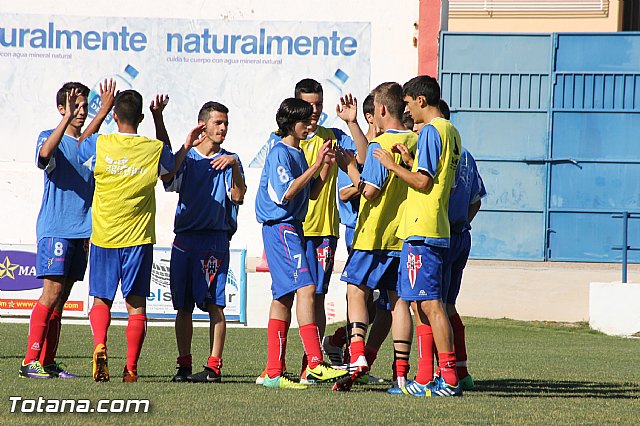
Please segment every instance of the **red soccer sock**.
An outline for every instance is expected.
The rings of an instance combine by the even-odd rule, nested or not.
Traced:
[[[321,348],[318,328],[316,323],[311,323],[299,327],[300,334],[309,366],[312,369],[324,361]]]
[[[186,355],[177,357],[177,364],[181,367],[191,368],[192,366],[192,354],[191,354]]]
[[[416,326],[416,331],[418,343],[418,369],[415,380],[421,384],[427,384],[433,379],[434,371],[434,360],[433,353],[434,347],[432,329],[430,325],[423,324]]]
[[[220,374],[220,372],[222,365],[222,358],[210,356],[207,362],[207,366],[213,370],[216,374]]]
[[[89,316],[94,342],[94,349],[99,344],[106,345],[107,339],[107,334],[111,318],[110,308],[105,305],[94,305],[90,311]]]
[[[329,337],[329,342],[334,346],[341,348],[346,344],[347,340],[347,336],[346,327],[341,327],[337,329],[333,335]]]
[[[137,365],[146,334],[146,315],[142,314],[129,314],[128,324],[126,330],[127,345],[126,362],[126,369],[137,374]]]
[[[57,351],[61,326],[61,312],[54,308],[49,319],[49,323],[47,335],[44,341],[43,347],[40,356],[40,361],[41,365],[46,366],[53,364],[55,362],[55,358]]]
[[[407,378],[410,368],[409,359],[395,359],[393,366],[393,380],[395,380],[399,377]]]
[[[376,359],[379,350],[368,345],[366,345],[364,349],[364,353],[367,360],[369,366],[370,368]]]
[[[460,378],[466,377],[469,374],[467,368],[467,356],[465,338],[465,327],[459,315],[455,314],[449,318],[452,327],[454,340],[454,350],[456,357],[456,361],[457,373]]]
[[[287,336],[286,331],[288,326],[286,321],[270,318],[268,324],[268,350],[267,373],[270,378],[274,378],[282,375],[283,357],[286,350]]]
[[[37,302],[34,307],[31,315],[28,339],[28,346],[24,361],[25,365],[35,360],[39,360],[42,349],[48,330],[49,322],[53,309]]]
[[[362,340],[356,341],[352,340],[350,344],[350,361],[352,364],[356,362],[361,355],[366,357],[366,353],[365,342]]]
[[[287,347],[285,343],[282,349],[282,370],[283,372],[287,371],[286,360],[286,351]],[[288,335],[290,324],[289,322],[286,323],[285,334],[284,332],[285,340]]]
[[[454,386],[458,386],[458,376],[456,372],[456,358],[454,352],[441,352],[438,354],[439,360],[439,365],[441,376],[447,384]]]

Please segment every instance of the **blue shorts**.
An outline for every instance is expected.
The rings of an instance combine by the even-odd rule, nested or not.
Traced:
[[[461,233],[451,233],[450,242],[450,246],[443,258],[443,270],[442,299],[444,303],[455,305],[461,286],[463,271],[466,265],[469,256],[471,244],[471,238],[470,231],[467,230]]]
[[[406,241],[403,245],[400,261],[400,271],[399,296],[403,299],[408,301],[429,300],[440,300],[442,295],[442,267],[443,257],[448,249],[429,245],[419,241]]]
[[[328,291],[329,284],[334,264],[334,257],[337,246],[337,238],[332,236],[326,237],[311,237],[305,238],[306,252],[307,263],[311,269],[312,275],[316,284],[316,294],[326,294]]]
[[[277,223],[269,225],[264,224],[262,229],[263,243],[272,280],[272,294],[274,299],[279,299],[309,285],[316,285],[305,255],[305,247],[302,227],[301,223]]]
[[[83,280],[87,265],[88,259],[89,239],[68,239],[53,237],[44,237],[39,240],[37,247],[36,270],[36,277],[40,279],[50,276],[60,276],[68,278],[74,281],[79,281]]]
[[[174,309],[186,309],[192,312],[196,304],[202,311],[207,311],[207,305],[212,304],[222,307],[226,307],[225,290],[229,265],[229,241],[228,232],[201,233],[197,234],[189,233],[179,234],[175,236],[172,248],[170,266],[170,285]]]
[[[148,244],[122,248],[104,248],[91,244],[89,261],[90,265],[89,288],[89,295],[113,301],[119,284],[121,282],[121,291],[124,299],[131,295],[147,297],[150,291],[150,283],[153,260],[153,244]]]
[[[392,255],[393,252],[385,250],[368,251],[353,249],[350,254],[341,277],[341,280],[353,285],[365,285],[372,290],[377,288],[386,290],[397,291],[399,261],[399,257]]]
[[[353,227],[345,226],[345,242],[348,253],[352,250],[354,236],[355,234],[355,228]]]

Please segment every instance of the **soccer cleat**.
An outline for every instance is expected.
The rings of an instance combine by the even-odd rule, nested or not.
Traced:
[[[308,365],[305,372],[307,381],[315,383],[321,383],[334,382],[339,379],[349,375],[349,371],[340,369],[333,368],[327,362],[322,362],[312,369]],[[302,384],[302,377],[301,382]]]
[[[434,386],[427,390],[427,397],[441,397],[462,396],[462,388],[460,384],[453,386],[446,383],[441,377],[440,379]]]
[[[137,382],[138,378],[138,377],[137,373],[126,369],[126,366],[123,372],[123,377],[122,381],[126,383],[133,383]]]
[[[177,371],[176,373],[171,380],[171,382],[187,382],[187,376],[191,375],[192,373],[192,368],[190,367],[183,366],[179,366],[177,367]]]
[[[109,382],[109,375],[106,348],[104,344],[98,344],[94,350],[93,359],[93,377],[96,382]]]
[[[349,369],[349,375],[341,378],[335,383],[332,389],[335,391],[349,391],[355,382],[362,377],[366,375],[369,370],[368,364],[364,356],[360,356],[354,363],[350,364]],[[368,378],[367,381],[368,384]]]
[[[462,389],[463,390],[471,390],[475,388],[475,384],[471,374],[459,379],[459,385]]]
[[[398,377],[394,382],[393,386],[387,390],[387,393],[396,395],[400,395],[404,394],[402,390],[402,388],[406,386],[407,382],[406,377]]]
[[[308,389],[306,385],[299,383],[293,381],[284,376],[280,376],[272,378],[265,376],[263,382],[263,386],[268,388],[291,389],[297,390],[301,390]]]
[[[267,377],[267,369],[265,368],[260,375],[256,378],[255,383],[258,385],[263,385],[265,377]]]
[[[341,347],[335,346],[331,343],[330,336],[325,336],[322,341],[322,347],[326,355],[328,356],[332,366],[342,365],[344,361],[343,358],[343,350]]]
[[[38,360],[35,360],[25,365],[24,362],[21,365],[19,372],[19,377],[23,378],[44,379],[49,379],[55,377],[45,370]]]
[[[407,382],[405,386],[399,387],[403,394],[408,395],[419,397],[431,396],[431,389],[432,389],[438,386],[438,382],[432,381],[425,385],[419,383],[414,380]]]
[[[65,379],[78,378],[78,376],[69,372],[65,370],[66,366],[65,364],[55,362],[54,363],[43,367],[45,371],[51,375],[51,376],[60,378]]]
[[[216,372],[211,368],[207,366],[204,366],[204,370],[201,372],[192,374],[187,377],[187,381],[195,383],[221,383],[221,374]]]
[[[369,374],[366,374],[357,379],[356,383],[359,384],[365,384],[363,385],[372,384],[380,384],[385,382],[385,380],[381,378],[379,378]]]

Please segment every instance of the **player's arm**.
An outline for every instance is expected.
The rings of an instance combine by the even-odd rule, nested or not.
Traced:
[[[402,144],[395,144],[390,151],[401,154],[401,157],[403,162],[407,167],[411,168],[413,167],[414,159],[410,152],[408,147],[406,145]]]
[[[479,200],[474,203],[473,203],[469,206],[468,215],[468,223],[471,223],[472,221],[475,217],[480,209],[481,205],[481,200]]]
[[[348,175],[352,182],[353,188],[358,194],[362,194],[365,198],[370,201],[378,197],[380,193],[380,189],[362,180],[361,175],[357,168],[356,159],[353,153],[340,147],[336,147],[336,160],[340,168]]]
[[[293,200],[298,193],[309,183],[326,162],[330,162],[333,157],[334,159],[333,151],[331,148],[332,141],[327,141],[322,146],[318,152],[317,160],[301,175],[295,179],[293,181],[286,192],[284,198],[289,201]],[[324,181],[321,175],[317,180],[319,181],[311,190],[318,190],[318,185],[321,190]],[[318,198],[319,190],[315,197]]]
[[[246,186],[240,162],[236,156],[232,155],[220,155],[210,163],[215,170],[224,170],[230,167],[231,169],[231,184],[229,190],[231,200],[237,204],[242,204],[243,202],[246,191]]]
[[[365,160],[368,144],[366,137],[359,125],[357,121],[357,115],[358,111],[357,106],[357,99],[350,94],[348,94],[340,98],[340,102],[336,107],[336,114],[346,123],[348,127],[356,147],[358,164],[363,165]]]
[[[391,172],[395,173],[398,177],[404,181],[410,186],[419,191],[426,192],[433,186],[433,178],[424,170],[418,170],[415,172],[411,172],[395,162],[390,153],[382,149],[378,148],[374,151],[373,156],[379,160],[381,164]]]
[[[352,185],[348,187],[340,189],[339,192],[339,196],[341,201],[346,202],[360,196],[360,193],[356,187]]]
[[[325,159],[324,165],[323,163],[319,176],[313,181],[311,188],[310,195],[310,200],[316,200],[319,196],[325,183],[326,183],[329,178],[332,169],[335,165],[335,161],[333,158]]]
[[[99,84],[100,90],[101,106],[97,113],[89,124],[82,133],[78,141],[78,145],[89,136],[98,132],[105,119],[113,107],[115,99],[116,83],[113,79],[105,80]]]
[[[67,93],[63,117],[58,125],[46,139],[38,151],[38,165],[47,165],[56,149],[58,147],[67,128],[71,122],[77,115],[79,113],[80,107],[76,104],[77,98],[82,93],[77,89],[72,89]]]
[[[171,145],[168,133],[166,129],[163,116],[163,111],[169,101],[168,95],[162,94],[157,94],[154,100],[153,98],[150,105],[150,110],[153,118],[156,132],[156,139],[161,141],[170,148]]]
[[[175,165],[173,169],[170,173],[162,175],[161,178],[164,183],[170,183],[174,178],[182,165],[187,154],[191,148],[198,145],[204,141],[206,137],[202,132],[204,128],[204,124],[200,124],[192,129],[187,136],[185,143],[181,147],[174,155],[175,157]]]

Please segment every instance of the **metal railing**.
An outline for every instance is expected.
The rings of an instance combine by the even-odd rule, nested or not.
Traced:
[[[533,14],[538,15],[562,14],[593,15],[608,16],[609,8],[609,0],[538,0],[534,1],[530,0],[449,0],[449,15],[454,17],[456,16],[504,14],[515,15],[529,15]]]
[[[613,246],[612,249],[615,250],[622,250],[622,283],[627,283],[628,255],[628,251],[640,251],[640,247],[633,247],[628,245],[628,227],[629,219],[640,219],[640,214],[632,213],[627,211],[611,215],[614,218],[622,218],[622,246]]]

